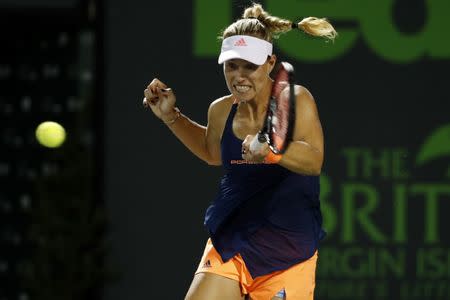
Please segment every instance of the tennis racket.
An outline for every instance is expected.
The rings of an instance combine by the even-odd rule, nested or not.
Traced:
[[[296,100],[294,86],[294,68],[290,63],[282,62],[278,66],[278,70],[276,71],[270,97],[265,121],[262,128],[258,133],[256,139],[254,139],[250,145],[250,151],[257,151],[267,142],[271,151],[276,154],[283,154],[292,140],[293,132],[295,124],[295,104]]]

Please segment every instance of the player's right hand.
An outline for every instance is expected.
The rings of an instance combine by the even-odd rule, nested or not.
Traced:
[[[144,96],[143,103],[144,107],[150,107],[154,114],[159,118],[165,122],[174,118],[175,111],[174,110],[176,99],[175,95],[172,90],[165,84],[157,78],[154,78],[144,91]]]

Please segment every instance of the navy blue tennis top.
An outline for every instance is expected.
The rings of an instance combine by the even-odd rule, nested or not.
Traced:
[[[257,164],[244,161],[241,153],[242,141],[235,136],[232,129],[233,120],[237,110],[237,104],[233,104],[222,135],[221,146],[222,162],[225,172],[220,181],[219,190],[215,199],[206,211],[205,224],[209,232],[213,245],[221,256],[222,260],[227,261],[239,252],[253,278],[273,272],[286,269],[311,257],[317,249],[319,241],[326,235],[322,227],[322,216],[320,211],[319,192],[319,177],[302,175],[293,172],[276,164]]]

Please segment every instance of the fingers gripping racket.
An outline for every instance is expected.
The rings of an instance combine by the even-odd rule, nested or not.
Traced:
[[[294,69],[292,65],[286,62],[281,62],[275,75],[265,121],[262,129],[258,132],[257,137],[250,145],[250,151],[256,151],[260,149],[264,143],[268,143],[271,151],[276,154],[282,154],[286,151],[287,147],[292,139],[293,132],[295,124],[295,104],[296,100],[294,88]]]

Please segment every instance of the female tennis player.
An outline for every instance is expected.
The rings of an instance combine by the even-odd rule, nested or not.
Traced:
[[[223,64],[223,71],[230,94],[213,101],[208,109],[208,123],[206,127],[191,120],[178,110],[174,91],[159,79],[153,79],[144,92],[144,105],[150,107],[154,114],[164,122],[178,139],[192,152],[201,159],[211,165],[222,165],[226,171],[220,182],[220,190],[214,202],[206,211],[205,224],[210,234],[202,258],[186,296],[187,300],[244,299],[262,300],[273,299],[314,299],[315,274],[319,242],[324,236],[319,198],[319,180],[324,154],[323,134],[315,102],[309,91],[303,86],[295,85],[295,126],[292,140],[283,155],[273,153],[267,144],[252,151],[250,145],[265,122],[273,81],[269,76],[276,63],[276,57],[272,52],[272,38],[296,28],[310,35],[334,39],[337,34],[332,25],[324,19],[309,17],[297,23],[269,15],[258,3],[244,10],[242,18],[227,27],[223,33],[222,49],[218,59],[219,64]]]

